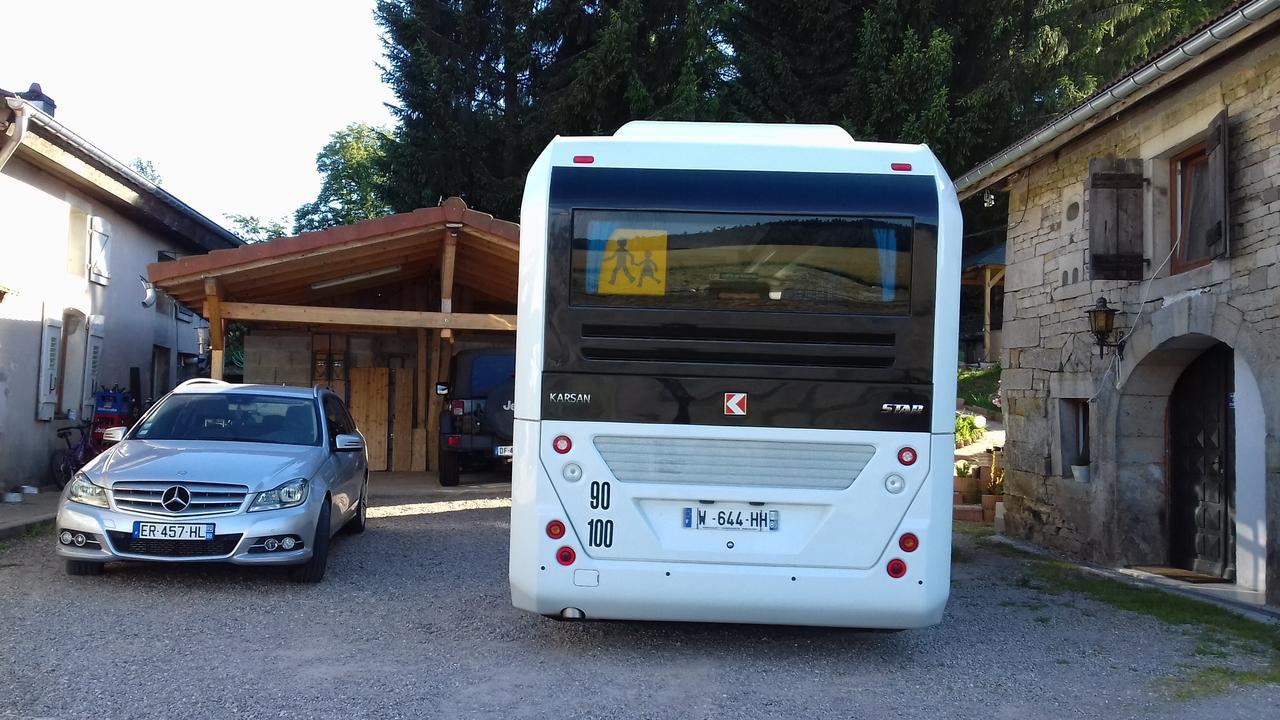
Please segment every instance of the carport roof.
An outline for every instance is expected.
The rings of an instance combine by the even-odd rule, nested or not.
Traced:
[[[494,299],[516,302],[517,289],[519,225],[468,208],[460,198],[448,198],[441,205],[334,228],[148,265],[148,277],[157,287],[203,315],[206,296],[205,279],[217,279],[226,297],[242,302],[310,305],[330,294],[394,282],[427,273],[440,262],[445,239],[450,232],[458,233],[454,275],[457,282]]]

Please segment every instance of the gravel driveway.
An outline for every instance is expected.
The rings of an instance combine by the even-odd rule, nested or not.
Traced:
[[[1194,700],[1173,700],[1176,679],[1207,664],[1247,667],[1259,660],[1243,649],[1205,657],[1201,631],[1122,611],[1080,595],[1043,591],[1027,578],[1032,563],[970,536],[958,536],[952,600],[944,624],[927,630],[888,634],[805,628],[637,623],[560,623],[515,611],[509,604],[506,576],[508,514],[501,485],[467,489],[461,500],[400,505],[377,510],[365,535],[338,537],[323,585],[295,586],[280,571],[226,567],[114,566],[101,578],[67,578],[52,554],[50,535],[11,542],[0,555],[0,717],[115,718],[418,717],[937,718],[1143,717],[1252,718],[1280,716],[1280,688],[1262,683]]]

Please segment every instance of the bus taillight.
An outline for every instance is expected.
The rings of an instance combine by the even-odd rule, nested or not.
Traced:
[[[899,172],[908,172],[912,170],[912,165],[909,163],[898,162],[894,163],[891,163],[891,170]]]
[[[919,541],[916,535],[912,533],[904,533],[899,539],[899,545],[902,550],[909,553],[915,551],[919,546]]]
[[[894,559],[888,562],[886,569],[889,576],[896,579],[905,576],[907,569],[906,563],[900,559]]]
[[[905,466],[913,465],[917,458],[917,453],[913,448],[905,447],[898,451],[898,459],[901,464]]]
[[[576,555],[573,549],[566,546],[559,549],[556,554],[556,558],[558,563],[563,566],[568,566],[574,563]]]
[[[564,524],[558,520],[551,520],[546,527],[546,533],[549,538],[553,539],[559,539],[563,537],[566,529]]]
[[[553,449],[560,454],[566,454],[572,449],[572,443],[569,437],[565,435],[558,435],[553,441]]]

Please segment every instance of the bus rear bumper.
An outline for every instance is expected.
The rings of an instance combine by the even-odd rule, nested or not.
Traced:
[[[631,561],[588,561],[574,567],[546,566],[527,586],[513,576],[512,597],[515,607],[550,616],[560,616],[566,608],[580,609],[587,619],[600,619],[748,623],[891,629],[921,628],[940,623],[949,593],[947,578],[934,578],[937,588],[911,572],[911,562],[904,578],[890,578],[882,568],[863,571],[809,568],[729,566]]]

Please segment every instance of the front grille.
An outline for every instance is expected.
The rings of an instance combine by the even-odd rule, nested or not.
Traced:
[[[112,531],[108,531],[109,538],[117,552],[128,554],[158,557],[219,557],[231,554],[241,539],[242,534],[227,534],[215,535],[213,539],[204,541],[194,540],[180,541],[160,539],[146,539],[134,538],[131,533]]]
[[[164,481],[128,481],[115,483],[112,488],[112,494],[117,508],[128,511],[169,516],[184,516],[222,514],[236,511],[242,506],[248,493],[248,487],[244,485],[213,483],[195,483]],[[166,490],[176,485],[184,487],[191,495],[190,505],[176,514],[161,506],[161,500]]]
[[[849,488],[875,454],[875,447],[867,444],[798,442],[693,438],[618,436],[600,436],[593,439],[596,448],[614,476],[621,482],[830,489],[836,490]]]

